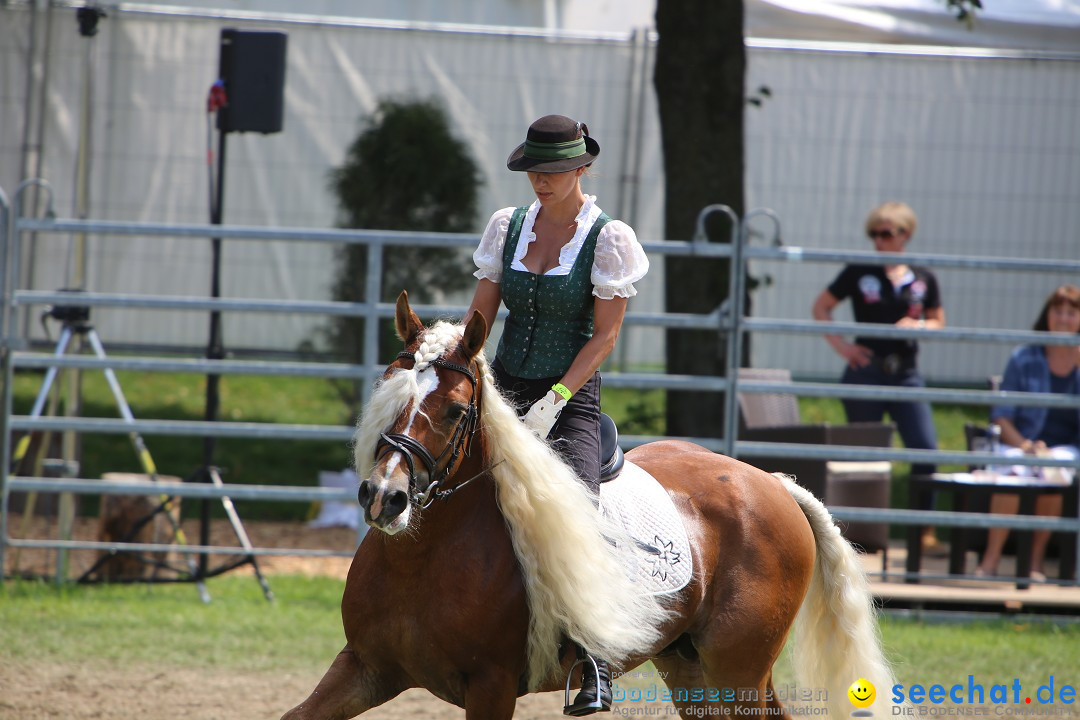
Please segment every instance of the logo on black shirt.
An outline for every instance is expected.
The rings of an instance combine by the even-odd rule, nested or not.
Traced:
[[[927,285],[925,281],[921,279],[917,279],[911,283],[909,291],[911,302],[916,303],[921,305],[927,293]]]
[[[872,275],[864,275],[859,279],[858,286],[865,303],[876,303],[881,301],[881,284],[880,279]]]

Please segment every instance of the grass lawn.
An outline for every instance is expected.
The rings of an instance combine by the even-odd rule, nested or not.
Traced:
[[[1061,683],[1077,684],[1080,679],[1080,655],[1075,651],[1080,645],[1080,623],[1061,623],[1034,621],[991,620],[960,623],[939,622],[933,623],[886,617],[881,624],[883,637],[889,657],[896,666],[898,678],[905,683],[948,684],[965,681],[968,674],[974,674],[986,684],[1010,682],[1017,677],[1025,687],[1034,688],[1054,677]]]
[[[111,665],[170,667],[242,667],[252,670],[290,671],[324,667],[344,643],[339,613],[343,581],[275,574],[270,579],[277,601],[267,604],[252,577],[228,576],[211,580],[212,603],[203,605],[190,585],[55,586],[44,582],[8,581],[0,591],[0,662],[65,662],[75,658],[93,658]],[[1045,622],[997,620],[962,623],[936,623],[886,616],[881,623],[883,641],[901,683],[946,684],[965,682],[970,673],[987,686],[1019,679],[1025,688],[1033,689],[1054,676],[1059,684],[1075,684],[1080,676],[1080,623],[1056,624]],[[776,668],[776,684],[795,682],[793,671],[785,655]]]
[[[243,667],[250,670],[283,670],[326,666],[344,643],[339,607],[345,582],[325,577],[274,576],[269,579],[277,601],[267,602],[254,578],[239,575],[210,580],[211,603],[202,604],[192,584],[60,586],[45,582],[8,581],[0,593],[0,626],[3,630],[0,660],[69,661],[73,658],[90,658],[110,664],[151,664],[169,667]]]

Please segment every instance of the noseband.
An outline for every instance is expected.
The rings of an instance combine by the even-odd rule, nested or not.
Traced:
[[[440,490],[441,483],[448,478],[462,453],[468,457],[470,440],[476,429],[478,413],[476,402],[477,382],[475,374],[466,366],[449,362],[439,357],[430,361],[430,365],[462,373],[469,379],[473,390],[468,407],[459,420],[447,445],[438,458],[433,457],[426,447],[410,435],[399,433],[382,433],[375,449],[375,456],[377,461],[388,453],[397,452],[403,456],[409,471],[409,486],[412,493],[410,500],[424,510],[438,498],[448,497],[473,479],[468,480],[449,490]],[[418,458],[427,471],[430,481],[423,491],[418,490],[419,482],[413,457]],[[414,359],[414,353],[404,352],[398,354],[398,359]],[[436,467],[449,456],[441,471],[436,472]]]

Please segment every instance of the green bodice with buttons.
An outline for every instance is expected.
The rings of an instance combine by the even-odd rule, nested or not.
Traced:
[[[528,207],[517,208],[510,219],[503,251],[502,300],[509,312],[497,351],[497,356],[508,373],[517,377],[532,379],[562,376],[570,366],[577,354],[593,334],[593,306],[591,274],[597,238],[601,229],[611,218],[602,213],[592,226],[570,273],[566,275],[542,275],[516,270],[511,267]]]

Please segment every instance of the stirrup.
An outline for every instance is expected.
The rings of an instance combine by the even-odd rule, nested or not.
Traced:
[[[596,659],[585,653],[584,657],[576,660],[569,671],[565,688],[563,714],[572,717],[580,717],[603,711],[610,711],[610,703],[606,707],[602,699],[599,669]],[[572,704],[570,700],[571,684],[575,669],[587,662],[591,664],[596,680],[596,695],[594,700],[588,703]]]

